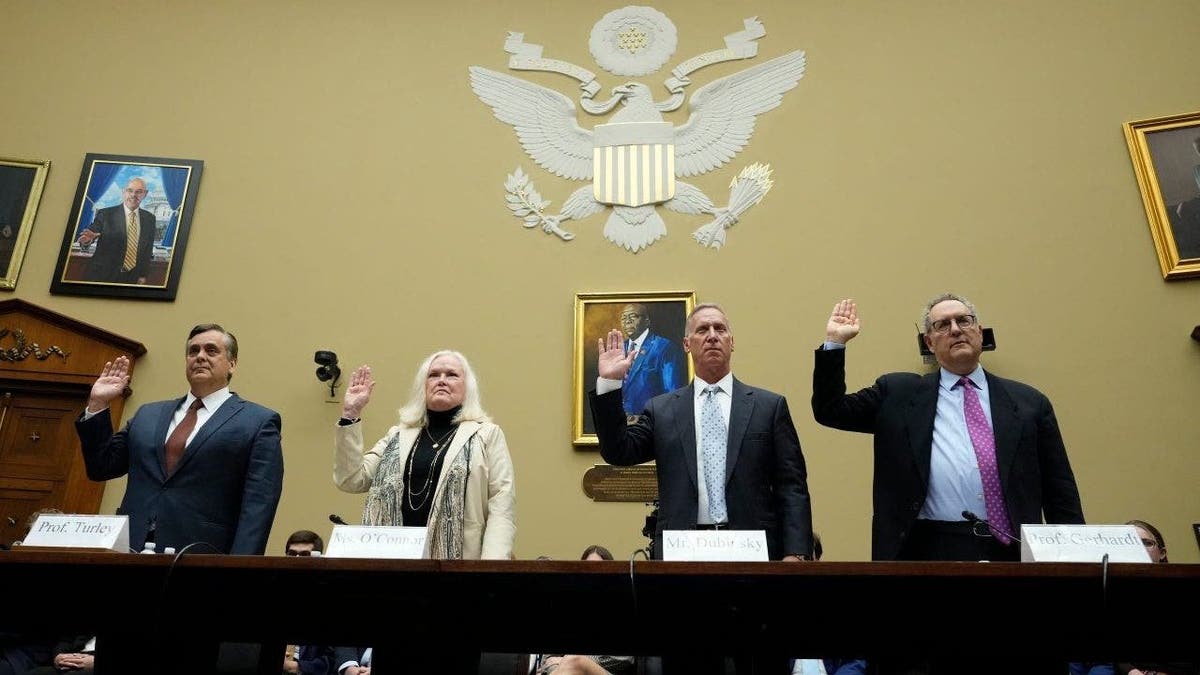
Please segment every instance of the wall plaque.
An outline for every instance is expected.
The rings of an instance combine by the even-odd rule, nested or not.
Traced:
[[[582,482],[583,490],[588,497],[598,502],[651,502],[657,499],[656,466],[652,464],[629,466],[602,465],[595,465],[584,474]]]

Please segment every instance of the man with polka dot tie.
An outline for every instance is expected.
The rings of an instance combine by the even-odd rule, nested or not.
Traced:
[[[999,377],[981,368],[982,332],[975,306],[962,296],[946,293],[925,304],[923,341],[938,361],[939,370],[923,376],[911,372],[881,375],[872,386],[847,395],[845,379],[846,343],[860,332],[856,304],[849,299],[836,303],[826,326],[826,341],[815,353],[812,406],[816,420],[825,426],[874,434],[872,553],[873,560],[1020,560],[1020,550],[1012,536],[1022,523],[1084,523],[1079,494],[1051,404],[1043,394],[1028,385]],[[932,675],[963,672],[962,656],[949,653],[921,660],[893,654],[872,658],[872,670],[883,675],[925,673]],[[1022,672],[1065,672],[1067,663],[1046,663],[1014,653],[1013,659],[991,648],[986,659],[970,665],[974,675]],[[958,610],[987,612],[968,603]],[[964,520],[967,512],[986,522]]]
[[[982,333],[975,306],[959,295],[943,294],[928,302],[923,313],[924,340],[939,364],[938,371],[922,376],[912,373],[891,373],[878,378],[873,386],[852,394],[846,394],[845,369],[846,344],[858,334],[860,326],[855,303],[847,299],[836,304],[826,326],[826,342],[816,351],[812,405],[816,420],[825,426],[874,434],[873,560],[1020,560],[1017,538],[1022,523],[1084,523],[1078,490],[1050,401],[1033,387],[986,372],[980,364]],[[964,519],[963,513],[978,514],[979,524]]]

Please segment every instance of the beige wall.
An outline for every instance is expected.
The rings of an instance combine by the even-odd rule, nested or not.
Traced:
[[[357,518],[362,496],[339,493],[331,483],[331,428],[339,409],[313,375],[312,351],[335,349],[346,368],[370,362],[380,383],[364,419],[368,436],[382,435],[407,391],[415,364],[430,350],[449,345],[470,355],[482,378],[485,403],[507,432],[518,474],[518,556],[572,558],[588,543],[602,542],[622,556],[642,545],[643,504],[592,504],[577,486],[598,455],[570,445],[572,305],[575,292],[689,289],[726,305],[736,325],[735,372],[741,379],[788,394],[808,461],[815,522],[831,559],[869,559],[870,437],[819,428],[808,409],[812,355],[833,302],[848,295],[858,300],[865,326],[849,357],[850,386],[866,386],[882,371],[920,369],[912,326],[926,297],[949,288],[973,297],[1000,342],[986,366],[1039,387],[1055,402],[1090,522],[1147,519],[1163,527],[1174,561],[1199,561],[1189,523],[1200,520],[1200,448],[1196,426],[1200,347],[1187,336],[1200,319],[1200,280],[1166,284],[1160,276],[1120,123],[1195,110],[1200,81],[1195,0],[1124,2],[1009,0],[998,2],[659,2],[679,28],[680,46],[670,64],[718,46],[752,14],[766,24],[759,61],[800,47],[808,51],[809,73],[778,109],[760,118],[751,144],[729,166],[693,181],[721,205],[734,172],[755,160],[772,164],[776,188],[733,229],[724,251],[701,250],[688,236],[703,220],[665,212],[670,236],[635,257],[600,237],[605,215],[567,225],[580,235],[571,244],[520,226],[504,209],[502,180],[521,165],[556,209],[578,185],[537,169],[467,86],[468,64],[506,71],[505,30],[521,31],[547,53],[597,71],[606,89],[622,81],[596,67],[585,46],[593,22],[622,3],[511,2],[495,3],[366,1],[105,3],[2,0],[0,156],[53,160],[53,164],[15,296],[145,342],[131,405],[182,394],[182,338],[195,322],[220,321],[241,337],[238,393],[282,411],[287,471],[271,551],[297,527],[329,532],[328,513]],[[204,159],[206,163],[177,300],[163,303],[52,296],[47,289],[86,152]],[[744,67],[728,63],[698,72],[697,86]],[[569,80],[529,73],[528,78],[571,95]],[[103,508],[115,509],[125,485],[109,484]]]

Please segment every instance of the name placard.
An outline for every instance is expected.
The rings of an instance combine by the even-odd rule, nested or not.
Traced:
[[[1133,525],[1021,525],[1022,550],[1021,561],[1076,562],[1099,563],[1107,552],[1110,562],[1152,562]]]
[[[407,559],[422,559],[428,530],[424,527],[381,526],[335,525],[325,552],[324,557]]]
[[[129,533],[128,516],[80,514],[41,514],[36,520],[22,544],[26,546],[76,548],[106,550],[124,553],[129,552]]]
[[[728,561],[741,562],[764,562],[769,560],[764,530],[689,530],[679,531],[663,531],[663,560],[668,561],[685,561],[708,562]]]

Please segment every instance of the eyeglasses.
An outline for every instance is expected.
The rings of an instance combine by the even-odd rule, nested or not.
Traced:
[[[931,325],[932,331],[939,334],[943,334],[948,332],[951,326],[956,324],[960,330],[965,330],[977,325],[977,319],[975,315],[971,314],[967,314],[956,317],[952,317],[935,321]]]
[[[286,549],[286,555],[292,557],[309,557],[313,554],[311,550],[302,550]]]

